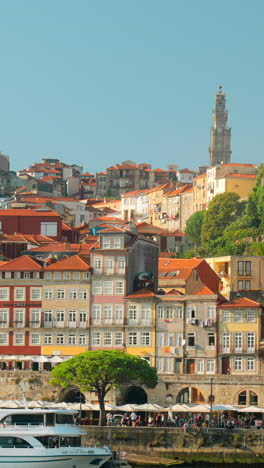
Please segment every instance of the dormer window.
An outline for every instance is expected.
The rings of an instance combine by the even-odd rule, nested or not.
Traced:
[[[5,278],[8,279],[12,278],[11,277],[11,272],[6,272],[5,274]]]

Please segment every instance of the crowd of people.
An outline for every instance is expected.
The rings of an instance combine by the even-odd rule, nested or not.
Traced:
[[[187,414],[185,413],[175,414],[172,419],[165,413],[159,412],[155,414],[151,413],[142,416],[142,414],[138,415],[133,411],[130,413],[126,413],[120,418],[119,422],[121,426],[142,427],[142,426],[149,427],[173,427],[182,428],[184,432],[190,429],[194,429],[198,431],[205,429],[206,431],[210,428],[223,428],[230,430],[237,428],[250,429],[254,428],[259,429],[264,429],[264,422],[260,417],[256,416],[249,417],[248,415],[238,415],[234,417],[229,417],[227,413],[215,414],[212,415],[208,413],[191,413]],[[116,424],[111,413],[109,411],[106,416],[108,426]]]

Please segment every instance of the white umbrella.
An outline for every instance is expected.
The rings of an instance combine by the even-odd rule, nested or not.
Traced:
[[[20,360],[27,361],[32,361],[33,360],[32,356],[24,356],[23,359]]]
[[[38,356],[34,358],[33,357],[33,361],[39,363],[43,363],[50,362],[49,358],[48,358],[45,356]]]
[[[224,411],[228,411],[232,410],[236,411],[238,410],[230,405],[219,404],[217,405],[213,405],[212,407],[212,411],[216,412],[221,411],[219,412]]]
[[[91,409],[91,411],[100,411],[100,407],[99,404],[89,404],[89,405]],[[105,410],[110,411],[116,408],[116,407],[111,405],[107,403],[105,405]]]
[[[7,401],[2,401],[1,403],[1,407],[4,408],[16,409],[17,408],[20,406],[21,408],[21,405],[19,405],[13,401],[11,400],[5,400]]]
[[[37,401],[29,401],[28,403],[28,407],[31,408],[41,408],[44,406]]]
[[[135,404],[126,404],[124,405],[118,406],[117,405],[116,410],[118,410],[126,412],[134,411],[134,410],[137,405]]]
[[[67,403],[66,402],[63,402],[59,403],[55,403],[56,407],[64,409],[69,409],[69,407]]]
[[[189,412],[193,412],[197,413],[196,412],[200,413],[205,412],[209,412],[210,410],[209,406],[200,404],[189,408]]]
[[[9,361],[9,360],[12,361],[16,361],[17,360],[17,356],[11,355],[3,357],[3,359]]]
[[[145,404],[139,405],[135,407],[136,412],[137,411],[152,412],[158,412],[163,410],[165,408],[163,408],[156,404],[146,403]]]
[[[63,359],[61,357],[57,356],[53,356],[50,360],[51,363],[59,363],[63,362]]]
[[[264,408],[260,408],[252,405],[253,406],[250,406],[246,408],[241,409],[237,409],[238,412],[249,413],[264,413]]]
[[[189,407],[188,407],[184,404],[176,404],[172,406],[172,411],[175,412],[184,412],[189,411]]]

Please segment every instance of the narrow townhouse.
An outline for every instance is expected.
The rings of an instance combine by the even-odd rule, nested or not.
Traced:
[[[43,311],[41,346],[41,354],[48,357],[52,356],[57,357],[57,361],[76,355],[89,349],[89,327],[90,305],[90,293],[91,271],[90,265],[82,258],[78,254],[44,266],[42,309]],[[54,258],[50,260],[54,262]]]
[[[127,318],[126,297],[137,290],[149,286],[157,288],[157,278],[158,246],[156,242],[139,235],[135,228],[129,225],[127,229],[115,227],[105,229],[99,232],[99,243],[91,249],[91,264],[93,268],[91,304],[91,336],[90,349],[110,349],[114,348],[126,350],[127,346]],[[146,317],[149,317],[149,311],[146,309]],[[146,334],[145,343],[148,339]]]

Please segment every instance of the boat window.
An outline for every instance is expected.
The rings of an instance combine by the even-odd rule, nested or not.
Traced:
[[[43,414],[26,414],[20,413],[22,414],[15,414],[9,415],[4,419],[3,420],[4,423],[8,425],[43,425]]]
[[[59,437],[57,436],[50,436],[52,437],[44,436],[36,437],[36,439],[46,448],[58,448],[59,446]]]
[[[97,458],[93,460],[90,462],[90,464],[95,465],[99,465],[102,461],[102,459]]]
[[[46,413],[46,425],[53,425],[54,423],[54,413]]]
[[[81,437],[61,437],[60,440],[60,446],[63,447],[80,447],[81,445]]]
[[[38,441],[45,447],[48,448],[69,447],[81,447],[81,438],[80,436],[76,437],[66,437],[50,436],[52,437],[44,436],[39,436],[41,437],[37,437]]]
[[[56,414],[56,423],[59,424],[73,424],[73,415],[65,414]]]
[[[4,437],[5,436],[1,436],[0,439],[0,447],[5,448],[14,448],[12,447],[20,448],[24,448],[31,447],[33,446],[26,441],[20,438],[16,437],[12,437],[8,436]]]

